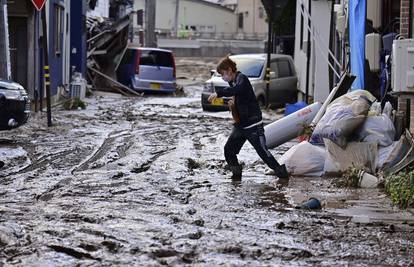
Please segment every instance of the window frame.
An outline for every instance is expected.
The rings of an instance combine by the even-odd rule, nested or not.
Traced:
[[[53,35],[54,41],[54,52],[56,56],[60,56],[62,54],[63,46],[64,23],[64,9],[65,8],[60,5],[56,4],[54,6],[54,25],[53,23],[54,29],[54,37]]]

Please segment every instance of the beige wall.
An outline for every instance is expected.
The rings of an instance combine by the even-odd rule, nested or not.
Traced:
[[[179,24],[192,26],[196,26],[198,30],[204,27],[205,31],[223,33],[232,33],[236,32],[236,15],[231,10],[227,10],[218,6],[214,6],[201,2],[186,0],[179,0]],[[156,28],[165,31],[171,31],[175,26],[175,14],[176,0],[157,0],[156,7]],[[145,0],[135,0],[134,5],[134,11],[141,9],[145,9]],[[134,14],[133,19],[134,27],[137,27],[137,18]]]
[[[238,0],[238,6],[236,10],[237,15],[241,13],[243,14],[243,29],[239,29],[239,32],[250,34],[267,34],[268,27],[266,21],[266,13],[262,4],[261,0]],[[262,15],[260,11],[260,10],[262,10]]]

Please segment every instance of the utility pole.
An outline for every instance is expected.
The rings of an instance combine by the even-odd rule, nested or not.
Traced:
[[[268,31],[267,50],[267,57],[266,76],[266,89],[265,93],[266,95],[265,105],[267,109],[269,105],[269,99],[270,79],[270,70],[271,72],[270,65],[272,49],[272,31],[273,21],[274,11],[274,7],[272,4],[268,13]]]
[[[9,46],[8,35],[8,25],[7,20],[8,22],[7,5],[7,1],[5,0],[0,0],[0,78],[5,79],[11,79],[10,68]]]
[[[148,47],[157,47],[156,37],[155,32],[155,27],[156,19],[155,21],[156,15],[156,0],[145,0],[145,23],[146,21],[145,30],[145,46]]]
[[[175,27],[174,31],[175,37],[178,37],[179,33],[179,0],[176,0],[175,15]]]
[[[46,93],[47,115],[47,123],[48,127],[52,126],[51,113],[51,101],[50,80],[50,76],[49,59],[48,54],[49,56],[48,41],[48,35],[46,17],[46,8],[43,8],[41,12],[43,35],[42,40],[43,40],[44,70],[44,84],[46,89]]]

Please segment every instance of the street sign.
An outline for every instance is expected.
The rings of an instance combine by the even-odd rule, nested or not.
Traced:
[[[31,0],[33,4],[38,11],[41,11],[45,4],[46,0]]]

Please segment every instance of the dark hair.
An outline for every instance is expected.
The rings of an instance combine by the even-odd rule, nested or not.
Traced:
[[[221,74],[221,71],[226,71],[230,68],[233,72],[236,72],[237,71],[237,67],[235,62],[228,57],[230,56],[225,56],[227,57],[223,58],[217,66],[217,72]]]

